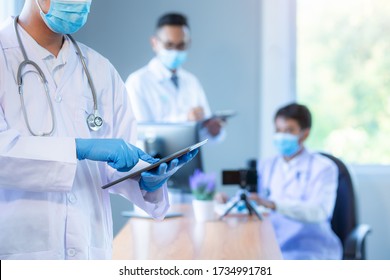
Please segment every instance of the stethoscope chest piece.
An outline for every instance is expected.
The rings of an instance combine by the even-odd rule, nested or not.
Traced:
[[[94,111],[94,113],[89,114],[87,118],[87,124],[89,128],[93,131],[98,131],[103,126],[103,122],[104,123],[102,118],[97,111]]]

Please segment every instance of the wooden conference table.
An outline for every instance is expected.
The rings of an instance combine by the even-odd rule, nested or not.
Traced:
[[[166,260],[214,259],[218,260],[231,259],[282,259],[281,253],[270,221],[266,217],[260,222],[256,216],[242,215],[228,215],[222,221],[196,222],[193,216],[191,204],[171,205],[172,210],[182,212],[185,216],[173,218],[167,218],[163,221],[155,221],[151,219],[139,218],[131,218],[115,238],[113,244],[113,259]]]

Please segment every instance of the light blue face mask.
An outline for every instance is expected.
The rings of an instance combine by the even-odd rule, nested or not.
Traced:
[[[185,51],[171,50],[161,49],[158,53],[158,57],[164,66],[171,70],[175,70],[178,68],[186,61],[187,57],[187,52]]]
[[[300,136],[287,133],[276,133],[274,136],[274,144],[280,154],[286,157],[290,157],[294,155],[299,151],[301,147],[299,143],[299,137]]]
[[[46,24],[53,32],[63,34],[71,34],[77,32],[86,23],[88,15],[90,10],[91,0],[79,0],[75,1],[63,0],[51,0],[50,8],[47,14],[43,12],[39,4],[38,0],[35,0],[40,10],[40,14],[42,18]]]

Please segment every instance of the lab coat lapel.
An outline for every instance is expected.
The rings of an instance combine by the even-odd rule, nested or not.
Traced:
[[[298,175],[296,176],[300,177],[297,179],[301,182],[307,182],[309,178],[308,178],[310,175],[310,171],[311,167],[310,164],[311,160],[311,156],[309,152],[305,149],[300,156],[297,163],[296,168],[296,172]]]
[[[279,164],[281,165],[279,169],[282,173],[281,176],[282,180],[280,181],[282,182],[284,186],[283,189],[286,189],[296,178],[296,169],[295,164],[291,166],[287,163],[285,161],[282,156],[279,159]]]
[[[281,172],[280,175],[280,185],[281,189],[280,190],[283,195],[287,197],[291,197],[302,196],[303,188],[307,185],[308,173],[308,164],[310,156],[306,150],[304,150],[301,155],[300,155],[294,160],[288,168],[285,164],[286,164],[282,158],[279,159],[279,164],[284,166],[279,166],[281,167],[277,169]]]
[[[178,93],[178,89],[176,88],[171,80],[172,73],[159,61],[157,57],[156,57],[151,60],[149,64],[149,68],[151,72],[157,80],[162,88],[162,92],[167,92],[170,94],[168,95],[176,96]]]
[[[64,86],[68,83],[69,79],[73,76],[77,66],[79,62],[79,59],[75,48],[71,42],[69,42],[69,51],[67,61],[64,69],[64,73],[62,78],[58,85],[57,91],[57,95],[58,94],[62,95],[62,93],[64,90]],[[82,74],[85,75],[85,73]]]
[[[34,41],[31,45],[30,41],[34,39],[30,38],[27,41],[22,35],[21,37],[29,60],[33,61],[38,64],[45,76],[48,83],[49,91],[53,103],[56,96],[61,96],[64,86],[68,81],[74,72],[77,65],[77,59],[78,59],[76,51],[72,43],[69,41],[69,52],[67,62],[64,70],[64,74],[61,80],[57,86],[43,59],[44,59],[46,55],[44,50],[39,49],[35,44],[38,44]],[[10,18],[7,24],[7,37],[10,41],[7,41],[7,47],[17,47],[19,46],[13,24],[13,18]],[[27,71],[34,70],[34,67],[29,66],[24,69],[22,73],[26,73]],[[25,32],[19,28],[19,33]],[[15,78],[16,76],[17,66],[15,70]],[[20,62],[22,62],[22,54]]]
[[[54,103],[54,94],[56,90],[55,83],[43,60],[49,53],[43,49],[29,34],[27,39],[26,36],[26,31],[19,26],[18,30],[21,35],[21,39],[25,49],[28,59],[36,63],[41,69],[44,74],[48,84],[49,93],[52,100]],[[10,45],[14,47],[19,47],[19,46],[13,24],[13,17],[7,24],[7,32],[10,36]],[[22,74],[24,74],[28,71],[32,71],[37,72],[32,66],[28,66],[23,69]],[[24,60],[20,49],[20,63]],[[15,71],[17,70],[18,66],[16,66]],[[16,71],[14,76],[16,77]]]
[[[291,196],[294,197],[299,197],[300,199],[304,199],[305,195],[309,186],[310,167],[311,169],[310,162],[310,155],[305,149],[300,156],[296,159],[298,160],[294,163],[291,174],[292,189],[288,190]]]

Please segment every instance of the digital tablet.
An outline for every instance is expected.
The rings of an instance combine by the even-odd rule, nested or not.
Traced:
[[[206,140],[202,141],[190,146],[176,152],[168,156],[161,159],[157,162],[153,164],[148,165],[148,166],[133,172],[121,178],[102,186],[102,190],[110,187],[118,183],[131,178],[136,178],[136,177],[141,175],[141,173],[156,168],[162,163],[167,163],[174,159],[179,157],[200,147],[204,145],[208,140],[207,138]]]
[[[154,219],[146,213],[140,213],[136,211],[124,211],[120,214],[125,217],[137,218],[152,219]],[[165,215],[164,219],[171,218],[181,217],[185,214],[178,212],[169,212]]]
[[[237,113],[236,111],[232,110],[221,110],[223,111],[218,111],[214,112],[212,116],[204,120],[203,122],[206,122],[212,119],[218,118],[224,121],[236,115]]]

